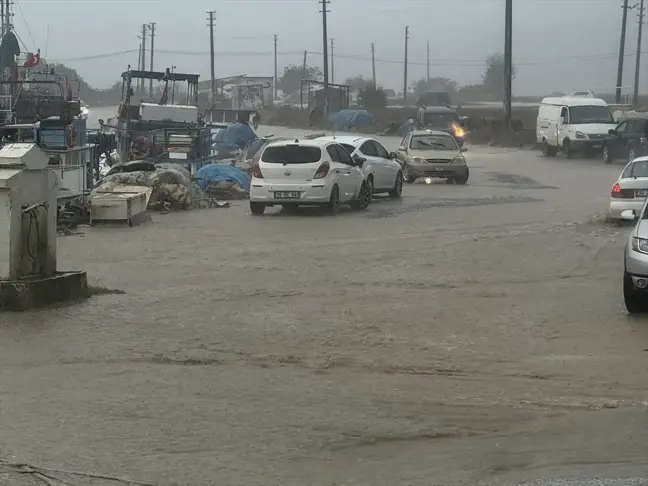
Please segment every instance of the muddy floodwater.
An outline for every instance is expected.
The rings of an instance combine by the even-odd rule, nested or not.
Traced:
[[[306,209],[290,216],[272,208],[264,217],[252,217],[244,200],[227,208],[153,215],[153,223],[135,228],[83,228],[58,240],[60,269],[86,269],[91,283],[126,293],[94,297],[84,304],[21,314],[0,314],[0,459],[57,469],[98,473],[163,485],[395,485],[584,484],[580,482],[552,482],[552,478],[610,478],[594,484],[648,484],[648,320],[626,315],[621,292],[623,246],[629,230],[603,221],[610,190],[622,166],[581,159],[547,159],[531,151],[468,147],[471,178],[466,186],[419,182],[405,186],[402,200],[377,197],[366,212],[343,210],[334,218]],[[40,484],[32,476],[0,467],[0,484]],[[88,478],[65,476],[71,484],[102,484]],[[400,140],[386,137],[382,142],[393,151]],[[283,129],[267,129],[277,135],[302,133]]]

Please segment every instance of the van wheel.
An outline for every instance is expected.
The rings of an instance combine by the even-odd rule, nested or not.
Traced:
[[[562,150],[566,157],[571,157],[573,156],[573,152],[571,148],[570,140],[566,138],[563,142],[563,145]]]
[[[546,139],[543,139],[542,144],[542,149],[543,155],[547,156],[548,157],[555,157],[557,154],[557,148],[550,145],[549,144]]]

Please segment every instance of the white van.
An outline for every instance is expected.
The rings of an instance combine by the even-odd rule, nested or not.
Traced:
[[[603,140],[608,136],[609,130],[617,127],[611,111],[606,102],[602,99],[585,97],[566,96],[564,97],[553,97],[543,99],[539,109],[536,128],[537,142],[542,145],[544,154],[548,156],[555,156],[559,149],[568,156],[578,152],[592,154],[598,153],[601,149]]]

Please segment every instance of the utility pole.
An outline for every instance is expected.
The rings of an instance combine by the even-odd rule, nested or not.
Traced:
[[[404,80],[403,101],[405,105],[407,101],[408,83],[407,85],[408,79],[408,50],[409,30],[409,26],[405,26],[405,40],[404,63]]]
[[[5,32],[5,6],[4,1],[0,1],[0,8],[1,34],[1,38],[4,38]]]
[[[335,39],[331,38],[330,41],[330,46],[331,54],[330,52],[331,72],[331,83],[335,83],[334,70],[334,45]]]
[[[152,22],[149,26],[151,34],[151,40],[150,63],[150,71],[152,72],[154,69],[154,45],[155,33],[156,23]],[[152,100],[153,94],[153,81],[151,78],[149,81],[149,96]]]
[[[644,20],[645,11],[644,4],[644,0],[641,0],[638,15],[639,20],[637,44],[636,60],[635,71],[634,88],[633,99],[633,105],[635,109],[638,107],[639,101],[639,75],[641,55],[642,31]]]
[[[619,52],[617,76],[616,87],[616,93],[615,100],[617,104],[621,103],[624,62],[627,18],[628,11],[636,7],[636,5],[632,6],[628,6],[628,0],[624,0],[623,7],[620,45]]]
[[[322,32],[323,40],[323,82],[325,106],[324,107],[324,114],[326,118],[329,113],[329,87],[328,54],[327,17],[328,10],[327,9],[327,5],[331,2],[328,0],[320,0],[322,7],[322,22],[323,28]]]
[[[306,79],[307,61],[307,50],[304,50],[303,60],[302,69],[302,81]]]
[[[428,40],[427,45],[427,70],[427,74],[426,79],[428,84],[429,84],[430,78],[430,44]]]
[[[278,77],[277,58],[278,36],[277,34],[274,34],[274,73],[273,100],[276,100],[278,95],[277,91],[278,87]]]
[[[4,12],[5,16],[4,17],[5,23],[4,32],[5,34],[11,31],[12,27],[12,23],[11,19],[13,15],[11,11],[12,0],[6,0],[5,3]]]
[[[376,78],[375,59],[375,44],[371,42],[371,52],[372,64],[372,68],[373,82],[374,86],[377,86],[376,82]]]
[[[210,51],[211,85],[211,95],[212,107],[214,107],[216,99],[215,68],[214,38],[214,26],[215,18],[214,20],[215,11],[208,11],[209,18],[210,38]]]
[[[139,68],[140,71],[145,71],[146,59],[146,43],[147,31],[148,25],[143,23],[142,28],[142,34],[141,54],[140,58],[141,62]],[[145,85],[144,83],[144,79],[140,79],[138,85],[139,90],[138,91],[138,95],[141,96],[143,95]]]
[[[504,98],[505,120],[507,129],[511,129],[512,107],[512,79],[513,75],[512,56],[512,38],[513,16],[513,0],[506,0],[505,23],[505,36],[504,59],[504,75],[505,79],[504,94]]]
[[[141,37],[139,36],[137,37],[140,39],[140,43],[138,53],[138,71],[141,67],[142,59],[142,44]],[[137,83],[135,89],[136,94],[139,94],[140,86],[140,81],[138,78]]]

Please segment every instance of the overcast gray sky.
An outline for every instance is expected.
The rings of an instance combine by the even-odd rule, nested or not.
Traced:
[[[93,87],[106,87],[114,83],[129,63],[136,65],[141,23],[157,22],[155,65],[159,69],[176,64],[178,71],[197,72],[206,80],[209,76],[209,33],[205,11],[216,10],[216,77],[243,73],[259,76],[273,76],[273,33],[279,36],[279,72],[288,64],[301,64],[304,50],[308,50],[308,64],[322,66],[322,39],[320,5],[314,0],[14,0],[15,28],[27,48],[40,47],[49,59],[61,61],[77,69]],[[409,79],[414,80],[425,77],[426,43],[431,42],[431,75],[451,77],[463,85],[480,81],[485,56],[503,50],[504,0],[332,0],[329,6],[329,34],[335,41],[335,82],[342,82],[346,77],[358,74],[371,77],[370,44],[375,42],[378,84],[399,90],[403,84],[404,27],[410,25],[410,54]],[[515,94],[545,94],[577,88],[610,92],[614,90],[623,0],[514,0],[514,61],[517,71],[514,87]],[[624,83],[630,93],[633,79],[637,33],[637,9],[629,14]],[[648,88],[648,59],[646,55],[641,77],[644,88]],[[78,59],[133,49],[134,52],[94,59]],[[644,38],[648,43],[648,29]]]

